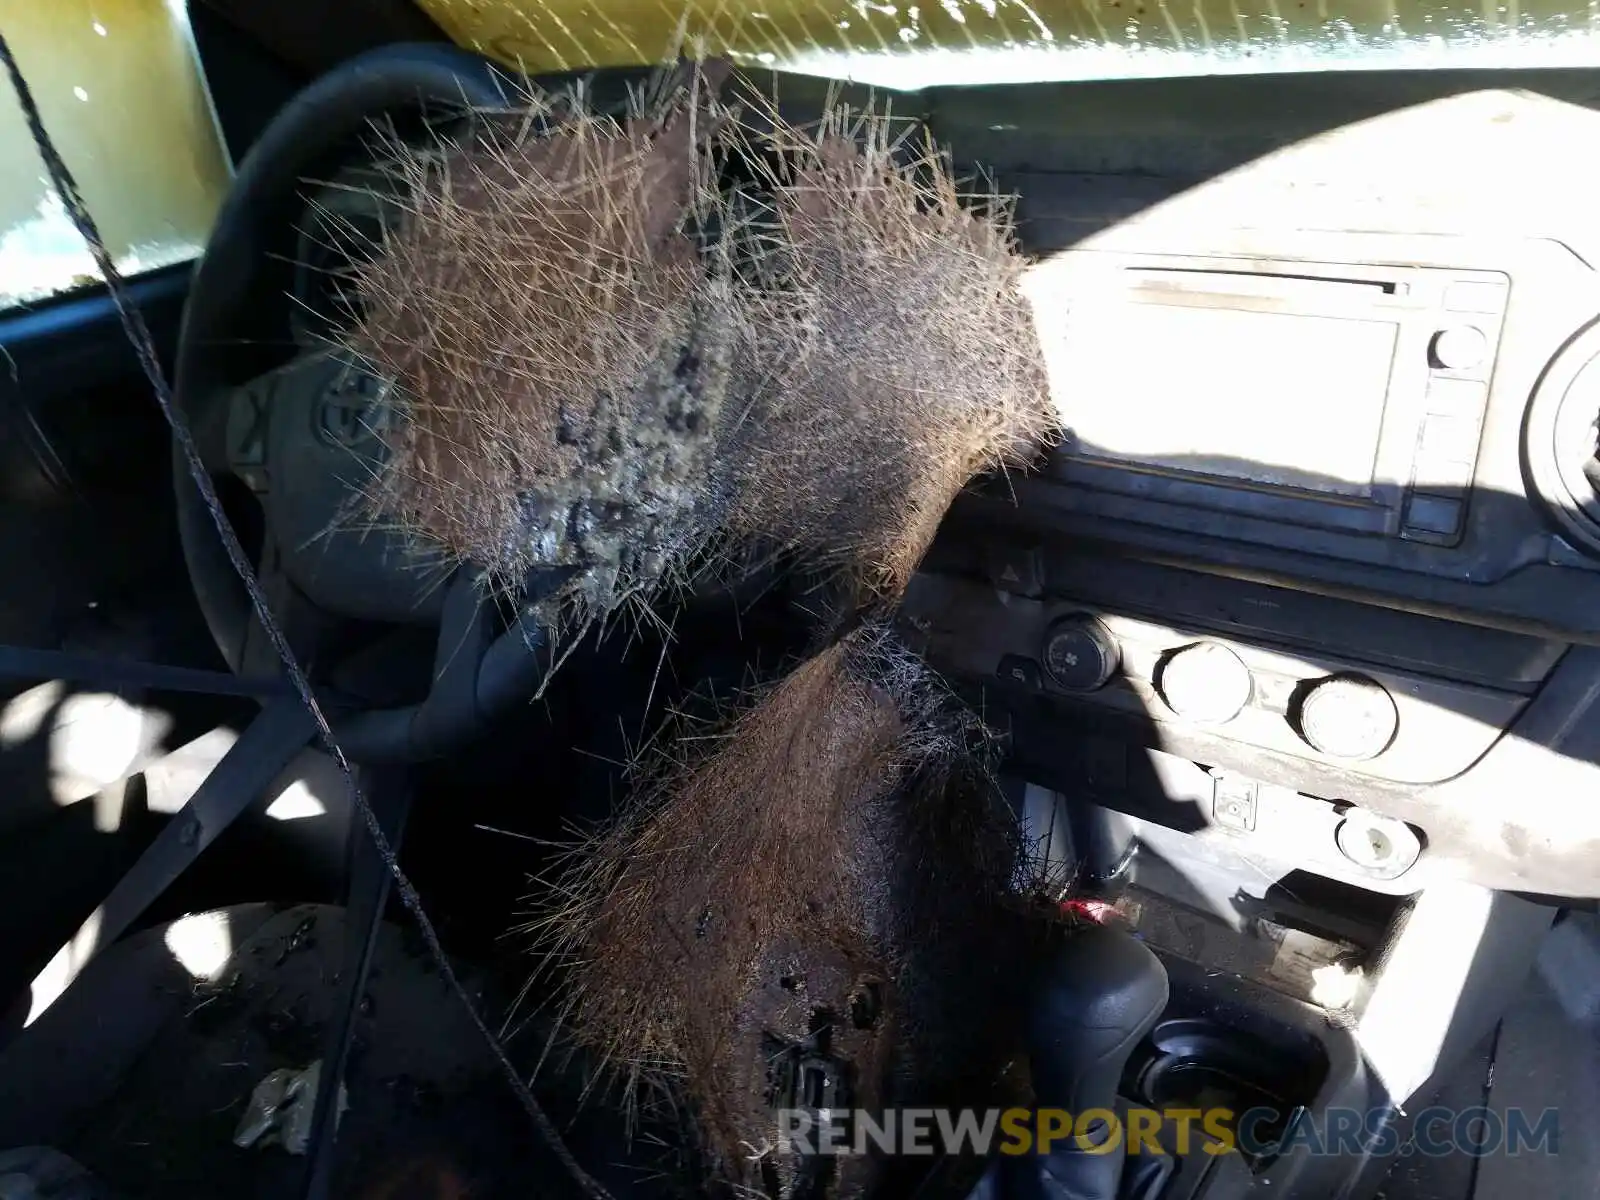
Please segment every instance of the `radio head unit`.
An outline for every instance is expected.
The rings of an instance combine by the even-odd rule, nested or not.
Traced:
[[[1127,222],[1073,248],[1045,251],[1023,277],[1065,437],[1035,472],[987,481],[956,502],[948,521],[951,538],[1011,536],[1068,552],[1075,541],[1122,555],[1494,625],[1600,641],[1600,466],[1591,466],[1600,437],[1600,341],[1600,272],[1565,241],[1484,231],[1433,234],[1183,225],[1170,215],[1158,223]]]
[[[1070,433],[1049,469],[1055,481],[1089,489],[1332,531],[1450,545],[1461,539],[1511,283],[1504,272],[1260,259],[1202,258],[1085,250],[1063,253],[1034,267],[1027,279],[1051,382]]]

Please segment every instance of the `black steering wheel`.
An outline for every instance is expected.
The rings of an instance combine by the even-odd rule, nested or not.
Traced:
[[[390,631],[394,656],[419,661],[416,631],[438,626],[430,680],[396,685],[389,670],[389,706],[344,689],[327,694],[335,734],[351,760],[369,763],[413,762],[435,757],[465,743],[498,713],[535,693],[545,668],[541,631],[525,609],[507,624],[496,605],[486,603],[470,568],[445,569],[399,537],[351,520],[363,477],[384,451],[376,433],[387,410],[386,388],[347,357],[302,335],[294,357],[283,363],[285,345],[297,345],[292,316],[297,239],[303,239],[307,181],[337,179],[382,120],[401,135],[474,106],[504,106],[515,81],[480,57],[443,45],[400,45],[368,53],[319,78],[281,111],[243,160],[191,284],[177,350],[175,395],[220,492],[238,498],[260,532],[259,574],[278,621],[325,682],[330,664],[366,634],[368,678]],[[229,667],[243,674],[270,673],[278,666],[183,457],[174,453],[174,480],[180,538],[199,606]],[[416,703],[394,702],[427,690]]]

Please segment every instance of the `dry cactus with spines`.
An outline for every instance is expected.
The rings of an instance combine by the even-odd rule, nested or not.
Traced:
[[[766,109],[760,132],[733,127],[747,160],[764,165],[759,189],[766,220],[763,242],[774,261],[753,301],[763,318],[746,323],[757,339],[735,362],[744,379],[755,381],[757,429],[730,468],[738,477],[728,523],[737,536],[769,539],[844,573],[858,595],[898,599],[955,495],[980,471],[1026,464],[1053,434],[1054,422],[1030,310],[1017,286],[1024,264],[1013,243],[1009,204],[993,193],[964,195],[943,155],[926,146],[913,154],[915,128],[881,113],[833,106],[815,127],[796,129]]]
[[[722,1178],[754,1183],[758,1156],[786,1182],[796,1163],[779,1160],[769,1072],[784,1047],[799,1046],[826,1024],[829,1053],[852,1065],[854,1107],[933,1102],[940,1076],[982,1075],[999,1057],[991,1040],[1003,985],[989,976],[1007,968],[996,926],[1020,853],[1014,823],[985,776],[989,735],[927,668],[882,626],[868,625],[814,656],[760,695],[713,738],[662,739],[625,814],[575,854],[550,891],[558,900],[533,928],[544,952],[570,964],[565,1022],[634,1086],[654,1074],[676,1077],[693,1104],[702,1138]],[[845,1164],[843,1194],[865,1188],[878,1166],[863,1160]]]
[[[914,152],[887,116],[832,107],[818,126],[796,129],[759,103],[741,109],[682,92],[616,122],[574,108],[529,122],[483,119],[472,137],[406,161],[407,219],[357,280],[364,316],[352,342],[406,400],[391,455],[371,498],[372,508],[514,587],[529,569],[557,565],[575,573],[557,601],[570,621],[603,619],[632,597],[650,598],[694,563],[776,546],[842,581],[847,609],[887,610],[897,602],[949,504],[976,472],[1023,462],[1052,434],[1052,414],[1005,205],[990,195],[974,210],[938,153]],[[857,1104],[937,1102],[936,1077],[983,1076],[1001,1056],[987,1036],[1010,1028],[991,1010],[1006,987],[1000,897],[1014,880],[1014,825],[983,780],[984,734],[924,666],[873,622],[823,650],[749,704],[711,742],[668,730],[641,771],[636,799],[610,827],[574,850],[534,926],[547,960],[565,967],[567,1024],[631,1083],[667,1077],[683,1090],[723,1178],[749,1184],[774,1131],[763,1064],[825,1023],[835,1051],[857,1071]],[[743,185],[718,176],[725,155],[756,169]],[[844,1192],[865,1188],[876,1166],[849,1164]],[[878,1016],[858,1024],[861,997],[871,992]]]
[[[694,109],[703,99],[692,86],[618,120],[595,114],[579,103],[535,99],[528,114],[478,114],[462,138],[397,156],[403,218],[355,279],[360,319],[348,337],[351,347],[396,387],[399,412],[388,458],[368,498],[372,514],[485,569],[494,584],[515,590],[532,568],[559,567],[571,572],[549,615],[582,625],[660,583],[706,536],[703,481],[710,470],[738,317],[715,248],[705,252],[688,226],[705,187]]]
[[[401,408],[388,459],[369,495],[370,513],[487,570],[490,580],[514,590],[533,567],[567,567],[574,577],[558,596],[574,625],[607,616],[630,597],[647,601],[709,548],[735,561],[754,545],[785,550],[842,575],[856,599],[899,595],[954,495],[978,472],[1023,462],[1051,435],[1052,418],[1005,204],[988,194],[975,212],[939,153],[905,154],[904,122],[834,106],[814,128],[794,128],[753,98],[732,107],[697,86],[661,90],[622,120],[596,115],[578,103],[536,99],[532,115],[481,114],[464,138],[397,156],[405,217],[354,281],[360,316],[348,343],[395,386]],[[717,174],[724,154],[756,167],[755,183],[731,190]]]

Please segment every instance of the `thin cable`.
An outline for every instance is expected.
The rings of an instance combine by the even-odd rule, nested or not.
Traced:
[[[0,53],[35,145],[72,222],[89,247],[129,339],[219,533],[230,562],[246,587],[254,612],[280,658],[295,689],[314,720],[320,740],[338,766],[351,797],[408,912],[414,917],[433,961],[458,996],[538,1132],[582,1189],[594,1200],[613,1200],[608,1191],[582,1168],[512,1062],[503,1045],[481,1017],[446,956],[435,929],[370,805],[356,784],[353,771],[317,701],[306,676],[272,614],[255,573],[223,510],[187,423],[177,411],[152,338],[142,316],[127,295],[126,286],[84,202],[75,179],[57,151],[6,38],[0,32]]]

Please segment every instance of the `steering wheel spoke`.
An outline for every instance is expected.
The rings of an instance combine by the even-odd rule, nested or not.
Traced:
[[[329,619],[300,594],[282,568],[279,548],[270,541],[264,545],[256,566],[256,574],[274,617],[292,649],[303,659],[315,656],[326,631]],[[277,651],[260,622],[252,615],[246,627],[238,673],[246,677],[273,678],[281,673],[281,663]]]
[[[465,566],[457,570],[448,585],[442,613],[433,674],[433,691],[467,699],[469,689],[474,690],[483,657],[494,640],[494,609],[483,592],[478,574]]]
[[[232,474],[258,495],[271,490],[274,419],[282,410],[284,398],[316,393],[337,386],[346,373],[357,370],[333,352],[324,350],[301,355],[288,363],[233,388],[207,409],[196,433],[206,467],[215,474]]]
[[[242,161],[192,284],[177,352],[175,394],[212,477],[241,480],[259,500],[260,574],[271,611],[324,686],[343,658],[381,644],[366,637],[374,626],[441,626],[427,698],[398,707],[364,707],[350,698],[330,703],[337,736],[351,759],[369,764],[415,762],[461,747],[493,718],[536,693],[546,665],[537,610],[527,609],[508,630],[465,571],[441,591],[432,555],[370,510],[370,486],[389,452],[393,405],[383,383],[333,346],[312,351],[242,384],[228,371],[228,354],[243,341],[278,345],[294,323],[273,312],[289,284],[281,262],[295,259],[296,234],[272,221],[305,208],[306,179],[327,176],[328,165],[366,137],[376,116],[432,117],[434,109],[504,105],[508,78],[484,59],[451,47],[388,47],[341,67],[313,85],[279,114]],[[174,454],[178,525],[197,600],[218,645],[235,671],[274,671],[273,649],[258,627],[249,598],[214,533],[213,517],[183,455]],[[410,684],[417,663],[408,658],[389,673]],[[401,638],[394,642],[408,656],[417,643]],[[411,693],[404,687],[384,693],[397,698]]]
[[[415,734],[424,743],[446,744],[457,736],[456,731],[482,726],[484,715],[479,696],[479,683],[487,653],[495,642],[495,609],[482,590],[478,573],[467,567],[458,568],[447,586],[442,612],[430,693],[418,713]]]
[[[272,398],[278,385],[280,372],[275,371],[258,377],[235,389],[212,410],[210,436],[200,443],[207,467],[215,473],[231,473],[254,492],[265,492],[268,485],[268,432]]]

